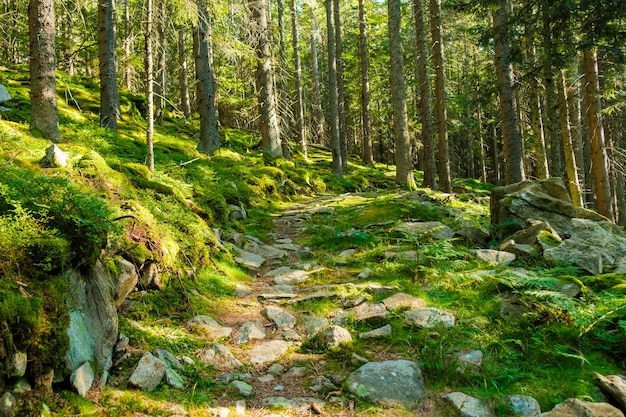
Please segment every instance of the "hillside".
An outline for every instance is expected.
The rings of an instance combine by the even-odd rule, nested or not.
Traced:
[[[0,322],[4,345],[0,344],[0,392],[15,396],[15,415],[189,416],[222,415],[269,415],[451,416],[460,413],[440,395],[461,392],[483,400],[495,415],[514,415],[506,400],[509,395],[532,396],[545,412],[569,398],[608,402],[595,383],[594,371],[604,375],[621,374],[624,367],[624,272],[594,275],[565,262],[550,262],[540,256],[523,257],[505,265],[479,258],[474,250],[498,246],[497,236],[510,224],[490,224],[489,195],[493,187],[473,180],[456,180],[452,194],[425,189],[409,192],[393,187],[394,167],[379,165],[368,169],[352,158],[344,178],[331,176],[331,154],[313,147],[306,160],[296,152],[291,160],[264,164],[256,133],[222,128],[223,147],[211,157],[196,152],[197,125],[170,113],[155,132],[155,174],[145,168],[144,125],[137,96],[121,94],[122,113],[135,115],[119,122],[119,135],[97,127],[97,86],[60,76],[59,92],[71,105],[60,106],[61,131],[65,142],[59,145],[70,161],[67,168],[41,168],[39,163],[50,143],[29,133],[27,73],[3,69],[0,79],[14,97],[0,122]],[[73,313],[96,303],[91,290],[75,295],[95,282],[111,288],[97,293],[113,302],[107,313],[117,326],[108,357],[78,362],[67,369]],[[352,374],[365,363],[402,360],[418,365],[423,386],[415,398],[382,400],[354,382]],[[135,373],[138,362],[159,356],[164,379],[144,385]],[[89,362],[95,378],[82,392],[75,371]],[[501,309],[512,299],[525,311],[508,314]],[[119,299],[122,276],[135,283]],[[395,392],[413,389],[388,380]],[[92,351],[109,346],[93,342]]]

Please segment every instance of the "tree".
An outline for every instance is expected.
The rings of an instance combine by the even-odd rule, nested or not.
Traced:
[[[567,185],[571,195],[572,201],[574,206],[578,207],[582,207],[582,198],[578,175],[578,169],[572,141],[571,126],[568,104],[567,86],[565,81],[564,70],[560,70],[557,78],[558,84],[559,110],[559,116],[561,131],[561,137],[565,163],[565,172],[567,176]]]
[[[291,150],[289,145],[290,127],[289,112],[287,108],[290,101],[288,97],[286,78],[287,65],[285,36],[284,13],[284,0],[277,0],[278,16],[279,48],[279,60],[280,70],[278,80],[278,85],[280,101],[281,105],[279,107],[280,111],[281,131],[282,129],[281,139],[282,153],[286,160],[291,160]]]
[[[302,75],[299,40],[299,34],[296,4],[296,0],[290,0],[291,29],[294,65],[295,97],[296,95],[295,106],[296,132],[298,144],[305,159],[307,158],[307,147],[304,122],[304,109],[303,98]]]
[[[405,83],[403,71],[404,66],[401,35],[401,13],[400,0],[388,0],[388,29],[390,49],[390,80],[393,124],[393,131],[395,150],[396,174],[396,183],[408,189],[416,188],[413,174],[411,144],[409,135]]]
[[[116,41],[115,18],[115,2],[112,0],[98,0],[98,37],[99,59],[100,93],[100,123],[101,127],[109,128],[114,131],[117,131],[117,112],[119,99],[118,95],[116,61]]]
[[[276,99],[274,90],[273,69],[271,59],[271,53],[268,32],[268,28],[266,6],[265,0],[249,0],[251,12],[254,42],[258,61],[256,73],[256,80],[258,103],[263,150],[265,158],[272,160],[281,156],[282,152],[280,133],[276,108]]]
[[[492,15],[493,20],[494,42],[495,62],[498,93],[500,98],[500,114],[502,125],[502,135],[504,144],[506,183],[516,183],[524,180],[523,156],[522,141],[517,112],[517,105],[513,89],[513,70],[511,62],[511,48],[508,42],[507,35],[508,20],[506,0],[499,0],[497,8],[493,10]]]
[[[313,99],[312,108],[313,106],[313,130],[312,128],[313,143],[322,144],[325,139],[325,124],[324,115],[322,109],[320,89],[320,79],[318,59],[318,51],[317,44],[320,36],[319,29],[313,9],[310,14],[312,24],[311,43],[311,63]]]
[[[334,176],[341,177],[343,164],[342,162],[341,145],[339,133],[339,109],[337,79],[337,67],[335,43],[335,35],[333,6],[333,0],[325,0],[326,7],[327,29],[328,63],[328,69],[330,108],[330,128],[331,140],[332,162],[332,171]]]
[[[361,74],[361,119],[362,141],[362,157],[364,164],[372,166],[374,163],[373,158],[370,113],[370,96],[369,73],[369,58],[367,38],[367,23],[364,0],[359,0],[359,50]]]
[[[215,79],[212,62],[212,35],[210,17],[204,0],[197,0],[198,17],[197,24],[194,30],[194,42],[197,94],[197,109],[200,116],[200,137],[197,149],[198,151],[209,155],[216,151],[221,146],[221,140],[217,124],[216,91]]]
[[[190,120],[191,116],[191,106],[189,93],[188,72],[188,68],[187,53],[185,43],[186,34],[185,31],[185,26],[179,28],[178,33],[178,38],[179,70],[180,74],[179,79],[180,106],[186,120]]]
[[[444,50],[442,36],[442,21],[441,0],[430,0],[431,33],[433,46],[433,63],[435,70],[435,91],[437,115],[438,137],[439,142],[438,149],[439,153],[438,164],[439,184],[442,191],[450,193],[451,189],[450,158],[449,159],[448,140],[447,119],[444,66]]]
[[[59,129],[55,71],[56,66],[55,53],[55,18],[53,0],[31,0],[28,6],[30,51],[29,64],[30,64],[31,114],[30,129],[38,131],[46,138],[55,143],[62,141]]]
[[[146,11],[147,9],[145,33],[145,61],[146,83],[146,107],[147,127],[146,132],[147,158],[147,164],[150,171],[154,173],[154,145],[153,141],[154,129],[154,83],[153,79],[154,75],[153,62],[153,0],[147,0]]]
[[[344,171],[347,167],[347,133],[346,110],[347,105],[345,97],[344,86],[344,72],[343,51],[341,31],[341,24],[339,4],[339,0],[333,0],[333,12],[335,35],[334,43],[335,45],[336,72],[337,84],[338,105],[339,127],[339,135],[341,154],[342,168]]]

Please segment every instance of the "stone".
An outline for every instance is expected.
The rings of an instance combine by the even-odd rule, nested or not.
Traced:
[[[246,402],[243,400],[237,400],[239,401],[235,401],[235,415],[245,415],[246,413]]]
[[[61,150],[56,144],[53,144],[45,150],[45,156],[41,159],[40,163],[41,167],[46,168],[64,168],[68,167],[69,161],[69,155]]]
[[[183,379],[177,371],[169,367],[166,367],[165,372],[165,380],[167,384],[174,388],[179,389],[183,389],[185,386]]]
[[[348,258],[352,256],[356,253],[356,250],[354,249],[347,249],[345,250],[344,250],[337,255],[338,258],[344,258],[342,259]]]
[[[298,332],[292,329],[286,329],[281,331],[279,335],[280,339],[287,341],[300,342],[301,342],[302,338]]]
[[[561,241],[561,239],[556,231],[547,223],[543,221],[539,221],[532,219],[527,219],[527,223],[531,223],[526,228],[518,231],[507,237],[511,240],[518,244],[527,244],[532,245],[545,243],[541,238],[542,232],[547,233],[552,236],[554,240]]]
[[[314,404],[320,406],[324,405],[326,403],[324,401],[316,398],[310,397],[297,397],[289,399],[284,397],[267,397],[262,400],[262,405],[269,408],[290,409],[309,408]]]
[[[420,404],[425,398],[425,388],[420,368],[416,363],[405,360],[374,362],[366,363],[348,376],[346,384],[350,392],[367,401],[389,407],[401,406],[406,407],[414,407]]]
[[[384,337],[392,334],[392,330],[391,325],[388,324],[384,326],[373,330],[368,332],[360,333],[359,336],[360,339],[371,339]]]
[[[479,350],[467,350],[454,353],[454,357],[456,358],[459,363],[459,367],[457,369],[460,373],[464,373],[467,371],[477,371],[482,365],[483,356],[483,352]]]
[[[55,374],[53,369],[50,369],[49,371],[38,376],[36,380],[36,388],[46,393],[51,394],[53,393],[53,385]]]
[[[306,337],[310,338],[314,337],[321,330],[328,325],[329,322],[327,318],[312,316],[308,316],[304,318],[304,326],[306,330]]]
[[[124,259],[120,259],[117,263],[121,272],[117,278],[114,298],[116,307],[119,308],[128,295],[131,293],[136,286],[139,280],[139,278],[134,264]]]
[[[275,376],[271,374],[265,374],[267,375],[263,375],[257,378],[257,382],[258,381],[262,383],[267,383],[272,381],[275,380]]]
[[[252,374],[247,372],[245,373],[230,373],[223,375],[218,378],[219,383],[227,384],[231,382],[236,380],[247,381],[252,381]]]
[[[388,310],[411,309],[414,309],[422,307],[425,305],[425,301],[423,299],[415,297],[411,295],[403,293],[397,293],[383,300],[382,303]]]
[[[404,315],[407,322],[412,325],[425,328],[433,328],[438,326],[451,327],[455,326],[455,318],[453,314],[447,311],[441,309],[429,307],[428,307],[406,311]]]
[[[16,351],[11,359],[11,363],[8,364],[8,368],[11,370],[9,376],[19,378],[23,377],[26,373],[28,357],[26,352],[20,351]]]
[[[265,263],[266,259],[263,257],[253,253],[235,247],[237,254],[235,257],[235,262],[250,269],[257,269],[261,267]]]
[[[0,398],[0,417],[13,417],[17,401],[14,395],[6,391]]]
[[[450,402],[459,412],[459,417],[487,417],[492,416],[492,413],[483,401],[467,395],[461,392],[453,392],[442,396],[442,398]]]
[[[370,362],[369,360],[353,352],[351,356],[351,362],[354,364],[365,364]]]
[[[387,318],[388,312],[384,304],[380,303],[376,304],[365,304],[365,303],[352,308],[356,315],[355,318],[358,321],[363,321],[369,323],[378,323],[385,320]]]
[[[533,398],[529,396],[517,395],[513,395],[506,398],[505,402],[509,410],[513,412],[515,416],[526,417],[537,417],[541,416],[541,412],[539,403]]]
[[[406,222],[402,223],[392,230],[394,231],[419,238],[429,237],[436,240],[445,240],[452,239],[456,232],[449,227],[438,221],[426,221],[424,222]]]
[[[237,369],[243,366],[243,363],[236,358],[226,346],[218,343],[214,343],[208,348],[203,349],[198,352],[198,357],[203,363],[210,364],[218,368],[218,369],[227,370]]]
[[[243,381],[235,380],[229,384],[229,387],[233,389],[241,395],[241,396],[248,397],[252,396],[254,392],[253,387],[249,384]]]
[[[238,247],[241,248],[243,244],[243,240],[244,236],[243,233],[237,232],[232,232],[227,235],[226,239],[227,241],[232,243]]]
[[[255,320],[244,323],[241,327],[239,331],[239,335],[237,339],[236,344],[240,345],[254,339],[259,340],[265,339],[266,335],[265,329],[262,322],[259,320]]]
[[[23,394],[32,391],[32,387],[28,380],[24,378],[20,378],[14,385],[12,392],[16,394]]]
[[[473,251],[477,258],[490,264],[490,265],[501,266],[505,266],[516,260],[516,256],[514,254],[507,252],[490,249],[478,249]]]
[[[282,373],[285,368],[281,365],[277,363],[273,364],[267,369],[267,371],[268,373],[273,375],[276,376]]]
[[[289,271],[274,276],[274,280],[275,284],[280,285],[290,285],[299,284],[304,282],[308,280],[309,276],[309,272],[302,270],[294,270],[290,269]]]
[[[233,205],[232,204],[227,206],[229,207],[229,212],[228,216],[229,220],[243,220],[247,218],[247,214],[245,209],[242,204],[241,206]]]
[[[300,250],[300,247],[292,243],[284,243],[280,244],[275,244],[271,246],[273,247],[280,250],[284,250],[292,252],[296,252]]]
[[[278,329],[286,329],[293,328],[296,323],[296,317],[292,314],[279,307],[275,306],[267,306],[261,310],[261,313],[266,319],[275,324]]]
[[[11,94],[8,91],[6,87],[2,84],[0,84],[0,104],[4,104],[6,102],[11,100],[12,98]]]
[[[335,391],[339,388],[329,379],[323,376],[318,376],[311,382],[310,389],[314,392],[327,391],[331,390]]]
[[[512,239],[508,239],[500,245],[499,250],[510,253],[516,256],[516,258],[533,257],[538,256],[539,252],[538,246],[534,245],[518,243]]]
[[[307,301],[319,299],[326,299],[339,297],[341,295],[333,292],[325,291],[317,291],[312,293],[296,297],[288,301],[287,304],[295,304]]]
[[[281,340],[273,340],[254,347],[249,354],[250,362],[255,365],[261,365],[274,362],[282,357],[287,352],[291,345],[291,343]]]
[[[65,357],[65,363],[70,373],[77,369],[85,362],[90,362],[94,367],[94,373],[101,375],[107,375],[112,365],[112,357],[118,334],[118,319],[117,310],[114,299],[115,288],[113,282],[115,281],[108,276],[99,260],[87,277],[76,271],[69,271],[68,275],[69,287],[70,323],[66,331],[69,341],[69,348]]]
[[[532,311],[532,307],[525,302],[519,298],[515,297],[504,297],[501,302],[500,306],[499,311],[500,316],[504,319],[517,319],[522,318],[524,314],[528,313]]]
[[[148,289],[162,290],[166,287],[166,283],[161,273],[158,263],[153,261],[146,261],[140,271],[139,284],[141,288]]]
[[[333,325],[325,328],[320,331],[311,341],[311,343],[320,349],[328,348],[333,347],[338,347],[343,344],[352,344],[352,338],[348,330],[339,326]]]
[[[385,259],[389,260],[404,261],[416,261],[417,252],[413,250],[406,250],[401,252],[391,251],[387,251],[384,253]]]
[[[619,405],[622,410],[626,410],[626,381],[623,376],[616,375],[606,376],[606,377],[598,373],[594,373],[595,379],[601,390],[609,396],[615,403]]]
[[[232,328],[228,327],[221,326],[219,323],[209,316],[203,315],[198,315],[191,320],[187,323],[191,328],[213,340],[230,336],[233,330]]]
[[[618,409],[607,403],[598,403],[588,402],[577,399],[571,398],[562,403],[558,404],[550,411],[541,414],[542,417],[624,417],[624,414]]]
[[[70,379],[71,384],[82,397],[86,397],[87,393],[91,388],[95,380],[95,376],[93,371],[89,362],[85,362],[71,374]]]
[[[165,362],[168,368],[182,370],[183,367],[179,360],[172,353],[165,349],[155,349],[152,353],[156,358],[160,359]]]
[[[253,294],[253,292],[251,288],[243,284],[239,283],[237,283],[235,287],[235,296],[239,298],[247,297],[248,296]]]
[[[284,250],[252,241],[249,241],[247,245],[243,248],[248,252],[255,254],[262,257],[266,259],[280,259],[284,257],[288,257],[288,252]]]
[[[372,271],[370,268],[366,268],[360,272],[357,276],[360,279],[367,279],[370,275]]]
[[[342,308],[353,308],[362,304],[368,301],[368,298],[364,296],[360,296],[358,297],[353,299],[349,299],[344,302],[342,306],[344,307]]]
[[[129,384],[145,391],[153,391],[160,383],[165,375],[166,366],[165,362],[155,357],[149,352],[143,355],[133,371],[129,380]]]

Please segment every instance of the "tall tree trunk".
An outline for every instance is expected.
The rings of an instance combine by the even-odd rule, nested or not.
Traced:
[[[561,173],[562,169],[559,134],[559,129],[557,93],[557,87],[555,79],[555,71],[553,61],[553,57],[557,55],[553,43],[553,36],[551,24],[552,20],[551,15],[551,0],[541,0],[543,27],[542,26],[543,46],[543,79],[545,86],[545,97],[546,105],[544,109],[544,125],[545,139],[549,149],[548,165],[550,173]]]
[[[131,56],[133,39],[132,38],[132,23],[130,17],[130,0],[124,0],[124,39],[123,43],[124,55],[124,79],[125,85],[127,90],[132,91],[133,84],[132,81],[132,71]]]
[[[570,192],[574,206],[577,207],[582,207],[582,198],[575,155],[572,140],[572,136],[570,128],[570,122],[567,93],[567,87],[565,82],[564,71],[560,69],[558,77],[559,115],[562,143],[564,154],[568,188]]]
[[[216,86],[212,60],[212,31],[210,18],[205,0],[198,0],[198,23],[194,31],[194,43],[197,91],[197,108],[200,118],[200,137],[197,149],[198,151],[209,155],[215,152],[221,146],[221,138],[218,130],[216,100]]]
[[[500,115],[502,123],[502,132],[504,148],[506,180],[507,183],[516,183],[525,180],[523,161],[522,141],[513,86],[513,71],[511,63],[511,48],[507,39],[508,18],[507,13],[507,0],[499,0],[498,8],[493,10],[492,16],[493,20],[495,61],[498,91],[500,99]]]
[[[253,29],[254,43],[258,61],[256,73],[256,80],[258,99],[258,105],[260,117],[260,124],[264,157],[269,160],[275,159],[283,155],[282,150],[278,117],[276,107],[276,98],[274,88],[274,77],[271,59],[271,54],[268,30],[266,0],[249,0],[251,12]]]
[[[39,132],[46,138],[55,143],[62,141],[59,129],[55,71],[56,67],[55,52],[55,18],[53,0],[30,0],[28,7],[30,50],[29,62],[30,66],[30,78],[31,114],[30,129]]]
[[[294,58],[294,72],[296,96],[295,105],[296,133],[299,146],[304,158],[307,159],[307,147],[305,131],[304,118],[303,90],[302,83],[302,74],[299,39],[299,33],[296,4],[296,0],[290,0],[291,27],[292,43]]]
[[[73,17],[71,8],[68,5],[65,9],[66,13],[65,18],[65,25],[64,38],[65,47],[63,53],[64,53],[65,67],[68,74],[72,78],[75,74],[74,57],[74,47],[73,24]]]
[[[367,23],[364,0],[359,0],[359,46],[361,73],[361,131],[363,152],[362,156],[364,164],[369,166],[373,166],[374,162],[373,158],[371,130],[370,111],[369,59],[367,37]]]
[[[335,37],[336,34],[334,24],[334,7],[333,0],[325,0],[327,23],[328,63],[329,92],[330,106],[330,125],[332,160],[332,170],[334,175],[338,177],[342,177],[343,167],[339,129],[339,108],[338,97],[336,56]]]
[[[147,0],[147,10],[145,34],[145,60],[146,82],[146,97],[147,107],[146,111],[147,123],[146,139],[147,149],[147,164],[150,171],[154,173],[154,146],[153,142],[154,124],[154,86],[153,78],[154,74],[153,61],[153,0]]]
[[[612,200],[608,172],[608,160],[604,135],[603,123],[602,122],[597,59],[595,51],[591,50],[584,50],[584,56],[586,93],[588,109],[587,114],[591,146],[591,151],[593,175],[597,210],[601,214],[612,220],[613,220]]]
[[[290,120],[288,108],[290,107],[290,101],[288,95],[286,78],[287,70],[286,48],[285,39],[284,10],[284,0],[277,0],[278,12],[279,51],[279,61],[280,69],[278,78],[279,100],[278,112],[280,116],[281,138],[282,154],[286,160],[291,160],[291,150],[289,145],[290,129]]]
[[[318,59],[318,52],[317,43],[320,36],[316,18],[312,10],[310,16],[312,22],[311,45],[311,64],[313,91],[313,102],[312,106],[313,118],[313,127],[312,131],[313,143],[320,144],[325,143],[325,124],[324,115],[322,109],[320,87],[320,79]]]
[[[435,175],[434,139],[431,104],[430,79],[427,65],[426,28],[425,30],[423,7],[423,0],[413,0],[415,24],[416,26],[416,41],[418,60],[421,110],[422,138],[422,143],[424,150],[423,166],[424,174],[424,185],[433,189],[437,187]]]
[[[404,67],[401,32],[401,13],[400,0],[388,0],[387,4],[388,10],[388,24],[390,55],[390,79],[393,131],[395,150],[396,176],[396,183],[405,188],[410,189],[416,188],[413,173],[411,145],[408,127],[408,122],[405,83],[403,71]]]
[[[339,117],[339,135],[341,151],[342,168],[344,171],[347,167],[347,150],[348,148],[347,141],[346,104],[344,88],[343,71],[343,54],[340,17],[339,0],[333,0],[333,9],[335,36],[335,40],[337,76],[338,111]]]
[[[178,33],[178,42],[180,81],[179,79],[180,99],[180,106],[186,120],[191,120],[191,108],[189,92],[188,71],[188,65],[186,48],[185,43],[185,26],[179,28]]]
[[[438,164],[439,183],[441,190],[447,193],[451,192],[451,180],[448,138],[444,67],[444,50],[442,36],[442,19],[441,0],[430,0],[430,12],[431,32],[433,47],[433,62],[435,69],[435,89],[437,116],[438,138],[438,149],[439,153]]]
[[[159,5],[158,34],[159,40],[158,42],[159,46],[158,50],[159,66],[158,73],[157,93],[155,105],[155,122],[162,125],[167,93],[167,61],[166,57],[167,53],[166,24],[166,14],[165,0],[160,0]]]
[[[582,188],[585,184],[585,174],[586,176],[585,162],[583,154],[583,132],[581,120],[580,79],[578,72],[575,74],[576,82],[574,83],[575,87],[570,90],[569,99],[568,98],[569,113],[571,121],[572,140],[579,178],[579,182],[581,182],[581,193],[583,190]],[[584,195],[581,196],[584,203]]]
[[[119,98],[117,84],[116,53],[115,8],[115,2],[112,0],[99,0],[98,5],[98,36],[99,58],[100,94],[100,126],[117,131],[117,113]]]

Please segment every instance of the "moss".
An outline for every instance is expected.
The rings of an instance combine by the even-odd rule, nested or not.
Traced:
[[[619,289],[620,286],[626,286],[626,273],[609,273],[600,275],[580,277],[580,281],[585,285],[591,288],[596,292],[599,292],[610,288],[615,289]]]
[[[543,230],[539,232],[538,236],[538,240],[542,243],[546,245],[554,247],[555,246],[559,246],[562,242],[561,238],[559,236],[555,235],[549,231],[545,230]]]

